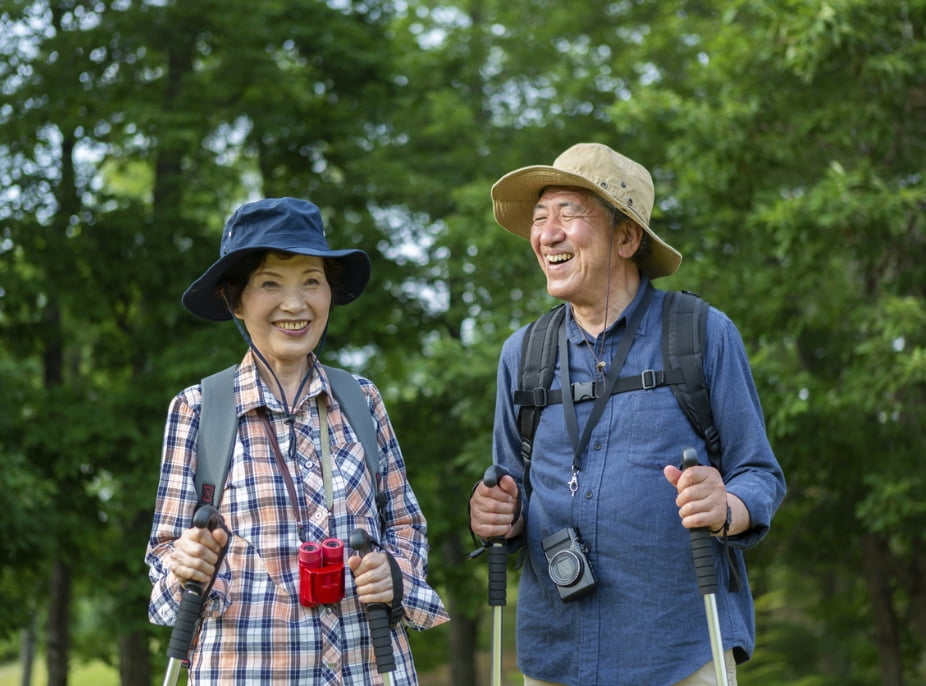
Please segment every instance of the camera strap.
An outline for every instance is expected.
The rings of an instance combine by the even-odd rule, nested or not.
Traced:
[[[306,542],[305,528],[300,512],[299,502],[294,483],[282,454],[276,434],[266,412],[260,412],[259,415],[272,448],[273,454],[285,483],[292,509],[296,518],[298,535],[301,542]],[[319,413],[320,439],[322,449],[321,464],[323,476],[325,496],[325,503],[330,517],[333,505],[332,473],[330,453],[330,440],[327,429],[327,410],[326,403],[318,402]],[[295,432],[291,436],[291,453],[295,454]]]
[[[564,415],[568,434],[572,443],[574,455],[571,478],[568,485],[573,497],[578,489],[577,476],[579,472],[580,455],[585,451],[592,430],[599,420],[609,400],[642,319],[653,297],[653,287],[648,284],[643,298],[628,323],[620,344],[616,350],[606,377],[604,391],[596,398],[591,414],[579,440],[578,425],[572,393],[563,393]],[[564,320],[560,327],[559,336],[560,367],[562,375],[562,388],[571,388],[567,343],[566,324]]]

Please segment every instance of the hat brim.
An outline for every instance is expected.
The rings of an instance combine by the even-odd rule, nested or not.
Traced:
[[[649,257],[640,264],[640,268],[652,279],[674,273],[682,262],[682,254],[655,234],[637,211],[584,177],[548,165],[536,165],[517,169],[503,176],[492,186],[491,193],[494,215],[498,224],[513,234],[529,239],[531,231],[534,210],[542,190],[549,186],[577,187],[590,191],[612,206],[618,209],[642,228],[650,236],[652,249]]]
[[[227,270],[248,254],[264,250],[278,251],[337,260],[343,264],[344,270],[341,287],[332,291],[332,304],[343,305],[352,302],[362,293],[369,281],[371,273],[371,264],[368,256],[364,251],[357,249],[327,250],[323,251],[294,246],[288,248],[277,245],[272,246],[254,246],[222,256],[191,284],[182,297],[182,303],[189,311],[198,316],[211,321],[223,321],[232,319],[233,315],[228,309],[224,300],[217,292],[217,288]]]

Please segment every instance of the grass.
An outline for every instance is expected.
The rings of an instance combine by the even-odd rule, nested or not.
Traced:
[[[68,677],[68,686],[120,686],[118,669],[98,661],[88,663],[72,661]],[[523,680],[515,665],[514,628],[515,624],[515,602],[510,598],[504,613],[502,686],[522,686]],[[489,632],[491,624],[487,622],[483,627],[478,642],[480,651],[477,657],[477,683],[489,684],[491,668],[491,642]],[[424,671],[419,670],[419,686],[447,686],[451,683],[446,664]],[[21,686],[22,670],[18,661],[0,664],[0,686]],[[35,686],[48,683],[44,655],[38,654],[34,661],[30,686]],[[156,672],[153,681],[161,684],[165,663],[152,665]],[[417,656],[419,650],[425,650],[424,645],[416,645],[415,639],[420,635],[412,633],[412,652]],[[183,686],[186,682],[185,675],[182,671],[177,686]],[[431,630],[436,633],[444,633],[447,625]],[[444,649],[444,643],[439,640],[440,650]],[[436,649],[431,645],[430,650]]]
[[[69,673],[68,680],[69,686],[120,686],[118,670],[101,662],[73,665]],[[21,686],[22,673],[20,663],[0,664],[0,686]],[[446,666],[423,673],[419,673],[420,686],[447,686],[450,682]],[[503,686],[519,686],[524,682],[514,666],[514,657],[510,653],[504,656],[504,665]],[[33,666],[31,685],[35,685],[48,683],[44,661],[37,661]],[[488,655],[480,655],[477,665],[478,673],[485,675],[485,683],[489,683],[490,660]],[[185,678],[182,673],[177,686],[185,684]],[[159,674],[156,682],[160,683],[163,675]]]
[[[69,686],[119,686],[118,670],[101,662],[77,665],[70,670],[68,677]],[[18,662],[0,665],[0,686],[21,686],[22,671]],[[450,683],[446,667],[418,675],[421,686],[445,686]],[[522,681],[513,665],[505,664],[504,686],[520,685]],[[39,684],[48,683],[44,663],[36,662],[33,669],[31,684]],[[485,674],[487,684],[490,667],[488,659],[479,659],[479,671]],[[177,686],[186,682],[182,674]],[[509,662],[506,655],[505,663]]]
[[[69,686],[119,686],[119,676],[117,670],[101,662],[93,662],[85,664],[74,664],[69,672],[68,679]],[[17,662],[0,665],[0,686],[21,686],[22,673],[21,665]],[[36,684],[48,683],[44,660],[35,660],[33,667],[31,683]]]

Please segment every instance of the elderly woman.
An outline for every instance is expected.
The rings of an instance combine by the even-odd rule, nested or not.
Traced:
[[[318,207],[301,199],[263,199],[239,207],[224,228],[218,260],[184,292],[182,303],[194,314],[213,321],[233,319],[249,346],[233,378],[238,427],[219,510],[226,528],[197,528],[190,524],[200,496],[194,483],[202,391],[199,383],[175,396],[168,412],[153,525],[146,558],[153,587],[148,615],[154,624],[174,624],[185,584],[193,581],[208,589],[201,626],[189,653],[189,684],[382,684],[375,665],[365,606],[383,603],[390,608],[395,683],[418,683],[405,629],[425,630],[449,619],[437,594],[426,582],[428,544],[425,519],[406,476],[404,459],[378,389],[367,379],[357,379],[375,428],[383,503],[377,503],[377,478],[369,473],[357,432],[332,391],[331,383],[317,356],[333,305],[347,304],[359,296],[370,278],[370,261],[361,249],[333,250],[328,247]],[[368,532],[377,549],[362,557],[352,556],[320,596],[300,574],[300,550],[322,543],[339,553],[357,527]]]

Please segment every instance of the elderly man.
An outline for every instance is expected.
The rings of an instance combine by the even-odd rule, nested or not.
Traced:
[[[785,480],[767,439],[763,415],[741,337],[728,316],[709,307],[700,366],[714,421],[709,436],[720,441],[709,447],[676,400],[663,354],[664,302],[668,294],[651,283],[677,270],[682,256],[650,228],[654,189],[648,170],[605,145],[581,142],[562,153],[551,166],[530,166],[507,173],[492,188],[495,218],[504,229],[529,240],[551,295],[565,303],[555,342],[553,399],[543,408],[533,436],[529,470],[525,468],[519,414],[536,394],[523,387],[519,372],[527,326],[517,330],[505,343],[500,356],[494,435],[494,463],[506,473],[492,488],[480,483],[469,500],[472,532],[484,540],[504,538],[510,550],[525,549],[517,607],[518,663],[527,684],[654,686],[715,684],[703,598],[696,583],[688,529],[710,529],[718,579],[717,608],[729,684],[736,684],[735,665],[749,659],[755,643],[754,611],[741,552],[763,539],[785,492]],[[697,450],[699,465],[680,470],[682,451],[689,446]]]

